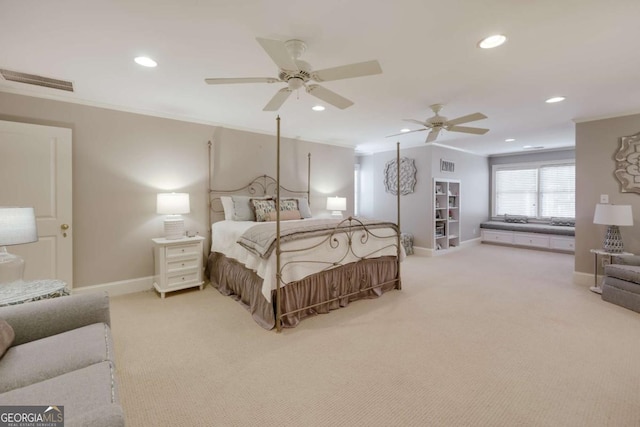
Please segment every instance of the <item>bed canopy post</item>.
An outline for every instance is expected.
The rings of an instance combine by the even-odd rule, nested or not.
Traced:
[[[310,191],[311,163],[311,153],[308,153],[308,163],[307,167],[308,173],[307,172],[308,177],[307,182],[307,202],[311,207],[310,198]]]
[[[212,214],[213,204],[211,199],[212,185],[212,163],[211,159],[212,153],[212,142],[210,139],[208,142],[208,225],[207,227],[208,231],[208,235],[211,236]]]
[[[400,272],[401,240],[401,222],[400,199],[401,194],[400,191],[400,143],[398,140],[396,154],[397,174],[397,227],[398,225],[397,239],[397,289],[401,290]]]
[[[280,283],[281,279],[280,256],[280,118],[278,114],[276,119],[277,123],[277,164],[276,179],[277,183],[276,188],[276,324],[277,332],[281,332],[282,328],[281,313],[281,294]]]

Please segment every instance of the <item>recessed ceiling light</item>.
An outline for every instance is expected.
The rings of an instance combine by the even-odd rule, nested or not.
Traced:
[[[515,138],[509,138],[505,139],[505,142],[514,142],[515,140]]]
[[[137,57],[133,60],[138,64],[147,67],[155,67],[157,66],[157,62],[150,58],[140,56],[142,57]]]
[[[545,101],[547,103],[555,103],[560,102],[565,100],[565,97],[561,96],[558,96],[550,98]]]
[[[399,131],[402,133],[410,132],[410,129],[406,128],[404,128]]]
[[[485,38],[481,40],[478,44],[479,47],[485,49],[489,49],[497,47],[506,42],[507,37],[501,34],[496,34],[498,35],[493,35]]]
[[[324,111],[325,109],[325,107],[321,105],[317,105],[312,107],[312,110],[317,111]]]

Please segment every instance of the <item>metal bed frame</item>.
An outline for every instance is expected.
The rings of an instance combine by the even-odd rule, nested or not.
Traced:
[[[276,209],[276,241],[275,245],[276,265],[275,311],[276,327],[276,332],[282,332],[282,319],[286,316],[339,300],[392,283],[396,284],[396,289],[401,290],[400,258],[401,254],[400,201],[400,168],[397,167],[397,223],[395,229],[395,242],[367,254],[359,255],[354,252],[353,243],[355,239],[359,239],[361,243],[365,243],[371,237],[387,239],[392,237],[378,235],[358,218],[349,217],[340,222],[324,239],[308,247],[297,249],[283,250],[281,246],[281,230],[280,209]],[[326,264],[325,270],[344,265],[342,261],[346,259],[348,254],[352,254],[360,261],[370,258],[377,253],[392,246],[396,247],[396,275],[394,279],[373,285],[314,304],[283,313],[281,297],[282,288],[287,284],[282,280],[284,268],[290,267],[292,263],[322,263]],[[280,207],[281,191],[287,192],[290,196],[304,194],[310,206],[311,153],[307,157],[307,190],[292,190],[280,185],[280,117],[277,116],[277,151],[276,178],[266,175],[258,176],[246,185],[242,187],[230,190],[218,190],[212,188],[212,163],[211,159],[212,147],[212,142],[208,141],[209,181],[209,224],[212,225],[212,213],[221,213],[213,208],[213,201],[220,198],[216,195],[229,194],[243,192],[253,195],[267,195],[275,189],[275,206]],[[346,242],[346,248],[341,257],[331,262],[309,260],[295,261],[282,263],[282,255],[286,253],[306,251],[325,244],[336,250],[340,247],[340,235]],[[400,165],[400,142],[396,146],[396,158]]]

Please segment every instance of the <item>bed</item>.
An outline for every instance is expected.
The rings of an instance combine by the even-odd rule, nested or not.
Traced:
[[[398,191],[398,223],[350,217],[342,219],[312,217],[308,203],[311,185],[308,178],[307,190],[291,190],[280,184],[279,147],[280,143],[279,122],[278,117],[276,179],[265,174],[253,179],[246,186],[234,189],[209,189],[211,218],[221,213],[215,206],[222,206],[223,220],[211,221],[211,251],[207,259],[206,273],[212,285],[221,293],[231,297],[243,305],[261,327],[278,331],[297,326],[302,319],[346,306],[353,301],[378,297],[392,289],[401,289],[400,264],[405,252],[400,242],[399,201]],[[310,172],[310,154],[307,167]]]

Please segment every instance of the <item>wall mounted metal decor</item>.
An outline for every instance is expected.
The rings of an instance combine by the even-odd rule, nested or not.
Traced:
[[[614,174],[620,183],[622,193],[631,192],[640,193],[640,132],[630,136],[621,137],[620,148],[616,153],[614,158],[616,163]]]
[[[416,182],[416,170],[414,159],[410,159],[406,157],[402,157],[400,160],[400,194],[403,195],[413,193]],[[384,178],[385,191],[394,195],[397,195],[397,181],[396,183],[398,167],[396,158],[385,163]]]

